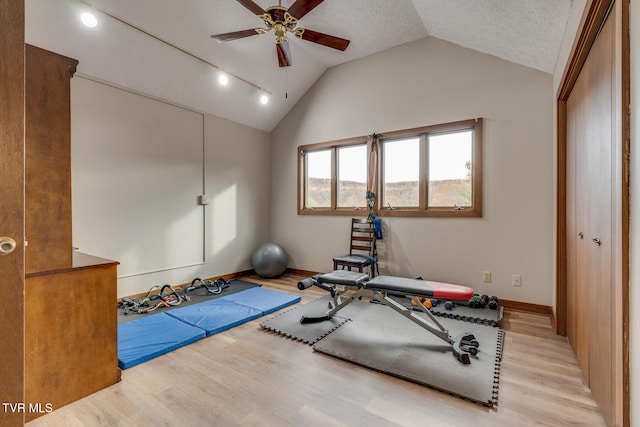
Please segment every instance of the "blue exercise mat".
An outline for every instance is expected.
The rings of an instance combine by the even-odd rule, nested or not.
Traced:
[[[205,331],[176,319],[164,313],[159,313],[118,325],[118,366],[122,369],[126,369],[196,341],[206,336]]]
[[[182,308],[175,309],[168,312],[166,314],[188,324],[199,328],[205,331],[207,336],[215,334],[263,316],[261,311],[255,308],[245,306],[228,301],[224,298],[219,298],[209,301],[200,303]]]
[[[118,364],[121,369],[126,369],[191,343],[206,336],[215,334],[271,313],[300,301],[299,296],[257,287],[185,307],[181,307],[162,313],[154,314],[118,325]]]
[[[301,301],[301,297],[273,290],[256,287],[224,297],[223,300],[230,301],[242,305],[260,310],[264,316]]]

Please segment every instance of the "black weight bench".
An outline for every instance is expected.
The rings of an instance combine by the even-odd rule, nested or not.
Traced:
[[[302,280],[298,284],[298,288],[302,290],[315,286],[325,290],[331,294],[333,305],[323,316],[311,317],[303,316],[299,322],[303,324],[324,321],[329,319],[350,303],[365,296],[372,298],[386,305],[419,326],[451,345],[453,354],[462,364],[470,364],[470,357],[477,354],[479,343],[472,334],[462,334],[453,339],[448,331],[417,298],[438,298],[467,300],[473,296],[473,289],[465,286],[406,278],[390,276],[378,276],[370,280],[367,274],[343,270],[337,270],[329,273],[321,274]],[[392,296],[405,296],[411,298],[427,319],[389,297]]]

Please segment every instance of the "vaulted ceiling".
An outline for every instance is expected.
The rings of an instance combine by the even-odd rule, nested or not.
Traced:
[[[288,36],[293,66],[279,68],[273,32],[221,43],[211,39],[211,35],[265,26],[249,9],[235,0],[26,0],[26,41],[30,43],[78,59],[79,74],[268,131],[272,130],[323,73],[328,68],[426,37],[434,37],[548,73],[553,72],[571,6],[570,0],[325,0],[299,20],[298,26],[350,40],[350,44],[344,52]],[[86,28],[80,23],[79,14],[92,6],[100,23],[94,28]],[[231,75],[229,85],[221,87],[216,78],[219,68]],[[262,10],[278,4],[278,0],[253,0]],[[263,106],[256,100],[263,91],[269,94],[270,102]],[[290,7],[296,0],[281,0],[282,7]]]

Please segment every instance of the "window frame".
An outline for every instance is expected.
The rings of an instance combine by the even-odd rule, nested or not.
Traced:
[[[385,133],[380,135],[378,146],[379,151],[376,208],[376,216],[403,217],[482,217],[482,193],[483,189],[482,178],[482,157],[483,149],[482,132],[483,122],[482,118],[454,122]],[[431,207],[427,206],[429,181],[428,170],[428,135],[437,135],[460,132],[466,130],[472,131],[472,168],[471,175],[472,195],[470,207]],[[419,189],[419,207],[389,207],[384,205],[382,190],[384,186],[383,178],[384,156],[382,145],[384,141],[389,140],[407,139],[414,137],[419,138],[420,142]]]
[[[327,215],[350,216],[364,216],[368,215],[368,211],[367,207],[349,208],[337,206],[338,180],[337,173],[337,152],[339,148],[362,145],[366,146],[368,153],[371,149],[371,141],[369,137],[365,136],[344,139],[333,141],[310,144],[298,147],[298,215]],[[330,150],[331,154],[331,198],[329,207],[305,207],[307,192],[306,167],[306,153],[323,150]],[[367,157],[367,167],[369,161]],[[365,196],[363,193],[363,200]]]
[[[337,174],[337,148],[366,144],[368,154],[373,144],[378,157],[375,180],[376,201],[374,207],[374,215],[382,217],[482,217],[483,213],[482,201],[483,185],[482,179],[483,175],[483,118],[472,119],[389,132],[373,136],[364,136],[298,146],[298,215],[368,216],[369,212],[367,207],[360,208],[337,208],[338,179]],[[452,133],[466,130],[472,131],[472,167],[471,175],[472,185],[471,207],[428,207],[428,150],[427,141],[429,135]],[[405,139],[417,136],[420,140],[419,191],[419,207],[385,207],[382,199],[384,156],[382,144],[385,140]],[[306,182],[306,153],[327,149],[331,151],[331,201],[329,207],[315,207],[309,208],[305,206],[307,193]],[[370,156],[367,156],[367,170],[370,169]]]

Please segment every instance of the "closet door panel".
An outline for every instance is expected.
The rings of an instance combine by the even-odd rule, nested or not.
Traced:
[[[584,197],[585,188],[584,183],[587,176],[585,165],[585,151],[584,147],[586,114],[585,79],[579,78],[567,103],[567,246],[567,295],[569,296],[567,305],[568,327],[567,333],[583,372],[586,383],[589,383],[589,309],[588,266],[587,246],[585,239],[586,225],[588,217]]]
[[[589,190],[587,197],[587,209],[589,216],[587,235],[589,248],[588,252],[589,264],[589,303],[594,319],[590,324],[589,339],[589,368],[590,388],[603,413],[605,419],[611,419],[612,400],[614,371],[613,356],[614,349],[613,332],[613,314],[614,309],[612,267],[612,191],[613,105],[613,58],[615,19],[610,16],[593,46],[585,65],[588,69],[589,85],[589,114],[587,126],[586,160],[589,173],[587,183]]]

